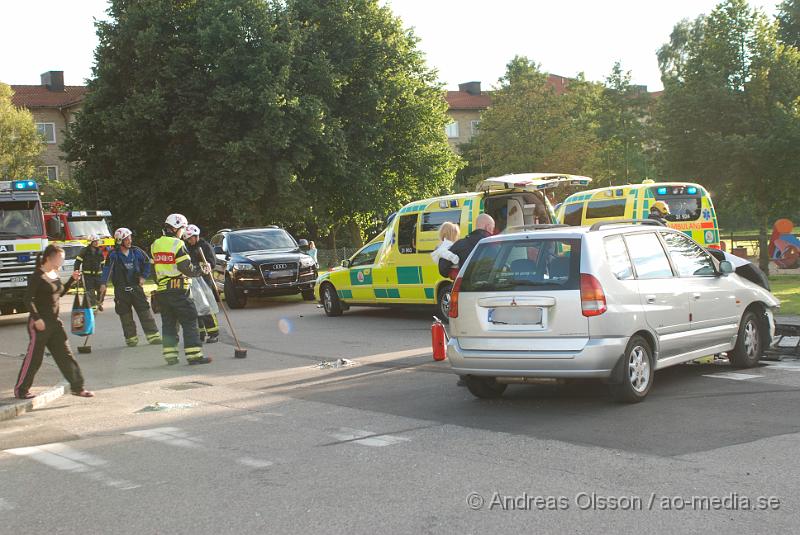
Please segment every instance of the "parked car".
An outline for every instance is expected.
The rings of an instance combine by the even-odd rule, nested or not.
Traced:
[[[214,248],[216,263],[214,270],[214,280],[217,287],[223,291],[227,305],[234,309],[245,307],[249,296],[268,296],[301,294],[305,300],[314,300],[314,285],[318,273],[314,259],[303,251],[308,249],[308,242],[303,239],[297,241],[285,230],[275,226],[261,228],[223,229],[212,237],[211,244]]]
[[[773,312],[780,303],[769,291],[735,274],[731,263],[714,259],[707,251],[683,233],[649,220],[634,223],[604,222],[588,227],[549,228],[498,235],[482,240],[470,256],[453,286],[450,311],[450,338],[446,351],[453,371],[464,378],[470,391],[479,398],[500,397],[508,384],[540,378],[595,378],[607,381],[615,398],[629,402],[643,401],[652,387],[656,370],[726,351],[733,367],[755,367],[764,349],[771,345],[774,331]]]

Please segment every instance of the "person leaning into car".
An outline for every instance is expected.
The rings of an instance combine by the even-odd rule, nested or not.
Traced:
[[[483,213],[476,218],[476,228],[470,234],[454,243],[450,249],[451,252],[464,262],[481,239],[491,236],[495,227],[494,219],[490,215]],[[445,258],[440,258],[438,264],[439,273],[444,277],[450,277],[450,271],[454,264],[452,261]]]

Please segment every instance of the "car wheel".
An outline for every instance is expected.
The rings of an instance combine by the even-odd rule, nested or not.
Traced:
[[[610,385],[611,394],[618,401],[629,403],[636,403],[644,400],[653,384],[654,376],[654,366],[651,348],[645,339],[638,334],[631,338],[626,348],[622,363],[623,369],[622,381]]]
[[[445,324],[449,324],[449,314],[451,299],[451,295],[452,283],[443,283],[440,287],[437,293],[436,312],[437,317]]]
[[[763,328],[757,315],[752,311],[746,311],[742,318],[740,325],[736,343],[733,350],[728,353],[729,360],[732,366],[738,368],[750,368],[757,365],[762,354],[763,340],[762,332]]]
[[[245,307],[247,302],[247,296],[236,289],[232,280],[226,277],[224,284],[224,294],[227,305],[232,309],[240,309]]]
[[[303,300],[308,301],[314,301],[315,298],[313,289],[309,290],[305,290],[301,291]]]
[[[326,315],[331,316],[329,317],[341,316],[343,311],[341,302],[339,299],[335,289],[331,283],[325,283],[321,289],[321,299]]]
[[[463,379],[466,383],[468,390],[475,396],[482,399],[495,399],[501,397],[507,387],[507,384],[497,382],[496,378],[492,377],[471,376],[467,376]]]

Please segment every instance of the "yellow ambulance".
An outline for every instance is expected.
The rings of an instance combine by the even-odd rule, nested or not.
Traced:
[[[720,248],[719,231],[716,214],[711,197],[705,188],[696,183],[678,182],[657,182],[646,180],[639,184],[607,187],[579,192],[567,197],[557,210],[557,219],[561,223],[573,226],[591,225],[600,221],[612,219],[648,219],[651,204],[663,200],[669,207],[670,213],[667,217],[669,227],[680,230],[705,247]]]
[[[437,307],[436,315],[445,322],[448,316],[451,281],[439,274],[437,264],[429,254],[439,245],[438,231],[441,224],[447,221],[459,224],[462,238],[471,232],[478,215],[485,212],[495,219],[497,233],[509,227],[556,222],[556,217],[546,192],[560,186],[584,187],[591,182],[591,178],[572,175],[545,173],[525,173],[489,178],[481,182],[475,192],[455,194],[413,202],[400,209],[385,230],[334,270],[320,274],[315,284],[315,297],[322,303],[327,316],[339,316],[352,305],[377,306],[408,305],[433,305]]]

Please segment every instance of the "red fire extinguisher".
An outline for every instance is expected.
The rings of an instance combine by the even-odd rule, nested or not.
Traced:
[[[445,360],[446,356],[447,335],[444,326],[440,320],[434,316],[434,322],[431,327],[433,357],[435,361],[440,361]]]

